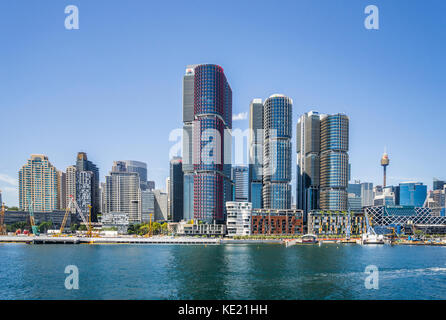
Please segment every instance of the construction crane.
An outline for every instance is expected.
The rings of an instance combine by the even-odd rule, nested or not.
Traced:
[[[91,220],[92,216],[91,213],[92,206],[90,205],[88,205],[89,211],[89,219],[88,228],[87,235],[88,237],[92,237],[92,225]]]
[[[4,203],[2,203],[2,205],[0,215],[0,235],[5,235],[7,234],[6,225],[4,224],[4,220],[5,210]]]
[[[144,236],[147,237],[151,237],[152,235],[152,218],[153,214],[149,214],[149,232]]]
[[[57,236],[61,235],[63,232],[67,221],[68,215],[70,212],[74,211],[76,212],[77,211],[80,216],[82,220],[85,224],[86,226],[89,225],[84,215],[80,209],[76,201],[72,195],[70,195],[70,200],[68,205],[60,228],[59,233]],[[90,225],[91,227],[91,223],[90,221]]]
[[[28,194],[27,196],[28,200],[29,211],[30,217],[30,221],[32,232],[33,234],[37,236],[41,234],[39,232],[38,230],[36,224],[35,226],[35,221],[33,207],[33,202],[31,201],[29,193]]]

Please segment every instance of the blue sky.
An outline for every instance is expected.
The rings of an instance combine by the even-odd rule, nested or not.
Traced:
[[[84,151],[100,167],[101,179],[111,168],[113,160],[133,159],[148,162],[149,176],[163,189],[168,173],[169,150],[173,143],[168,141],[169,133],[182,125],[182,78],[186,64],[215,63],[223,67],[233,90],[233,113],[247,112],[250,100],[256,97],[265,98],[274,93],[283,93],[293,98],[294,126],[299,115],[310,110],[331,113],[344,112],[350,117],[350,157],[353,178],[381,183],[380,157],[386,146],[391,161],[388,169],[389,183],[394,184],[404,180],[419,180],[431,186],[433,177],[446,179],[445,161],[446,71],[446,2],[442,0],[386,1],[369,0],[247,1],[117,1],[43,0],[39,1],[9,0],[0,2],[0,144],[0,187],[7,205],[17,205],[17,172],[33,152],[46,154],[55,167],[63,170],[74,162],[77,151]],[[380,30],[366,30],[364,8],[372,3],[380,9]],[[79,30],[66,30],[64,7],[71,4],[79,7]],[[234,121],[233,128],[247,128],[248,120]]]

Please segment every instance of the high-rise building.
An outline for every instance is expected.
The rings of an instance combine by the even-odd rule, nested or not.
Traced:
[[[76,178],[76,201],[80,209],[84,213],[85,217],[89,215],[89,210],[90,210],[89,206],[92,206],[92,186],[94,183],[94,173],[90,171],[78,171]],[[92,213],[92,220],[93,218],[93,211]]]
[[[139,174],[135,172],[130,172],[122,171],[121,163],[116,161],[113,166],[113,168],[109,175],[105,177],[105,181],[103,193],[105,209],[103,213],[119,212],[127,215],[129,219],[129,224],[141,223],[142,219],[141,209],[141,195]]]
[[[65,203],[66,201],[66,205],[68,205],[70,201],[71,196],[72,197],[77,200],[76,193],[77,169],[76,166],[68,166],[66,170],[66,176],[65,174],[66,180],[66,193],[65,191],[66,198]]]
[[[306,218],[308,211],[319,209],[320,175],[320,117],[319,113],[315,111],[303,114],[298,120],[296,137],[297,135],[297,180],[296,207],[304,211],[304,218]]]
[[[362,185],[360,181],[359,180],[355,180],[354,183],[349,183],[348,186],[347,191],[349,194],[351,193],[355,195],[357,197],[361,197],[362,195]]]
[[[142,190],[141,193],[141,222],[144,223],[149,223],[150,221],[150,215],[152,215],[152,221],[154,221],[155,215],[154,217],[155,205],[155,199],[154,194],[152,190]]]
[[[147,189],[150,190],[154,190],[156,186],[155,185],[155,181],[147,181]]]
[[[304,210],[305,216],[309,211],[318,209],[327,210],[347,210],[347,200],[348,194],[347,190],[349,178],[348,145],[348,139],[349,121],[347,116],[342,114],[328,115],[312,111],[301,116],[297,125],[297,208]],[[355,187],[355,194],[360,192],[359,185]]]
[[[67,205],[66,200],[66,174],[62,171],[58,171],[57,174],[58,194],[58,199],[59,203],[58,204],[58,208],[59,210],[63,210],[65,209]]]
[[[248,197],[248,201],[252,203],[252,208],[259,209],[263,207],[262,202],[263,172],[263,132],[264,118],[263,120],[264,112],[262,99],[257,98],[252,100],[250,104],[249,121],[249,174]]]
[[[427,195],[427,186],[419,182],[405,182],[399,184],[400,190],[399,204],[403,206],[409,206],[422,207],[426,199]]]
[[[128,172],[135,172],[139,174],[141,191],[142,190],[146,190],[147,188],[147,164],[143,162],[139,161],[131,160],[124,160],[125,165],[127,173]]]
[[[58,196],[58,183],[57,170],[49,161],[47,156],[34,153],[24,166],[23,165],[19,172],[19,205],[22,210],[28,210],[31,203],[34,211],[45,212],[50,212],[58,209],[59,205]]]
[[[183,211],[184,219],[188,221],[194,218],[194,188],[193,184],[194,180],[194,171],[192,153],[193,148],[192,137],[192,129],[194,118],[194,96],[195,94],[194,89],[195,73],[194,69],[197,65],[190,65],[186,67],[186,71],[183,80],[183,138],[182,157],[183,161],[182,166],[184,183],[183,181],[183,196],[184,202]]]
[[[232,180],[234,184],[234,200],[237,202],[247,202],[248,200],[248,167],[238,166],[232,168]]]
[[[170,177],[167,177],[166,180],[166,187],[165,191],[167,195],[167,204],[168,220],[171,220],[171,196]]]
[[[264,122],[263,175],[263,188],[262,192],[263,198],[263,207],[269,209],[291,209],[291,187],[290,183],[292,174],[291,165],[292,112],[292,99],[280,94],[274,94],[265,100],[264,105]]]
[[[436,179],[435,177],[433,180],[433,188],[434,192],[436,190],[443,190],[443,189],[446,184],[446,182],[441,180]]]
[[[374,200],[373,191],[373,183],[365,182],[363,183],[361,183],[361,193],[362,203],[362,207],[371,206],[373,206],[373,198]]]
[[[76,162],[76,167],[78,175],[82,172],[87,171],[91,172],[92,176],[91,185],[90,184],[91,189],[90,194],[91,199],[89,201],[92,207],[91,212],[93,221],[97,221],[97,215],[99,212],[100,204],[100,200],[99,187],[100,181],[99,170],[96,165],[87,158],[87,154],[84,152],[78,152]],[[80,200],[76,195],[76,199],[79,203]]]
[[[223,70],[220,66],[211,64],[204,64],[193,67],[194,89],[194,116],[192,128],[192,156],[194,173],[193,174],[193,201],[194,219],[210,223],[214,222],[222,224],[225,220],[225,202],[232,200],[232,187],[230,179],[231,171],[231,139],[228,139],[228,132],[232,127],[232,92]]]
[[[183,200],[184,192],[183,187],[184,179],[182,167],[182,157],[174,157],[170,162],[170,213],[172,221],[178,222],[184,219],[183,212]]]
[[[396,197],[393,186],[388,186],[384,188],[381,186],[376,186],[374,189],[374,195],[373,206],[394,206],[396,205],[396,201],[395,199]]]
[[[325,115],[321,116],[321,125],[320,129],[321,135],[320,180],[320,208],[323,210],[347,210],[347,196],[348,172],[349,162],[348,158],[349,138],[349,120],[347,116],[342,114],[336,114],[334,115]]]
[[[167,221],[168,219],[168,202],[167,204],[168,197],[167,193],[157,189],[153,190],[154,198],[155,198],[154,207],[154,217],[155,221]]]

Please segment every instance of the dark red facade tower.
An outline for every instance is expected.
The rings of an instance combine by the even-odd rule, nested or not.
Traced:
[[[225,164],[225,152],[228,146],[224,144],[232,142],[224,140],[225,130],[232,128],[232,92],[222,68],[217,65],[207,64],[195,66],[194,91],[193,153],[194,175],[194,199],[193,203],[194,219],[209,223],[218,222],[224,222],[225,218],[224,202],[229,200],[230,168],[231,164]]]

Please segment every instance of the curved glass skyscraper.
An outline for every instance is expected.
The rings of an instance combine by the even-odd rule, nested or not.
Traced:
[[[230,181],[231,170],[230,155],[231,141],[225,138],[227,129],[232,129],[232,91],[221,66],[210,64],[194,66],[194,119],[192,127],[192,153],[194,174],[193,179],[193,189],[194,193],[193,204],[194,219],[202,220],[209,223],[214,222],[223,222],[225,218],[224,202],[232,199],[232,187]]]
[[[263,180],[263,189],[262,191],[264,208],[279,209],[291,209],[291,148],[292,126],[292,99],[283,95],[275,94],[266,99],[264,103],[264,135]]]
[[[320,128],[321,138],[320,175],[320,208],[324,210],[347,210],[348,165],[349,131],[349,120],[347,116],[342,114],[336,114],[334,115],[322,115]]]

